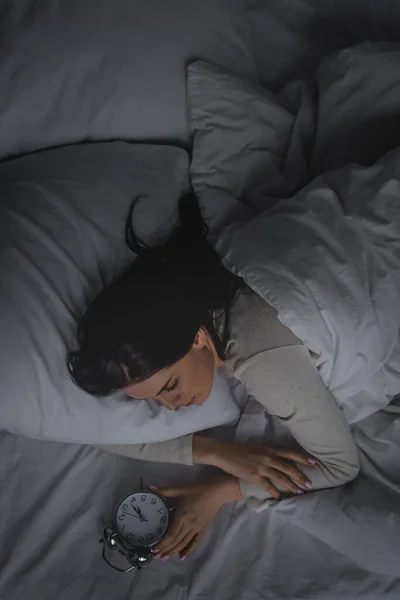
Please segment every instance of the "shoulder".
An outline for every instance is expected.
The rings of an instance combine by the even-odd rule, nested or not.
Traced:
[[[258,295],[246,286],[239,294],[231,310],[230,317],[230,337],[227,349],[227,365],[234,369],[245,361],[261,352],[292,345],[301,345],[302,343],[292,332],[279,321],[277,311]]]

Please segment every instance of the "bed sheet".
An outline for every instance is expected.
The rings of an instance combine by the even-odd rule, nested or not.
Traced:
[[[153,562],[139,574],[134,572],[119,575],[101,560],[99,539],[103,526],[110,523],[110,515],[115,502],[138,485],[141,475],[147,484],[170,485],[206,476],[206,469],[140,462],[102,452],[91,447],[30,440],[3,432],[1,438],[0,547],[0,597],[24,600],[29,592],[37,600],[92,600],[121,600],[132,597],[142,600],[255,600],[296,598],[313,599],[397,599],[400,594],[400,581],[397,577],[400,554],[398,538],[400,515],[398,499],[400,495],[400,403],[359,424],[355,433],[362,452],[363,475],[350,486],[283,502],[260,514],[240,506],[229,505],[222,510],[196,554],[182,564],[176,557],[165,563]]]

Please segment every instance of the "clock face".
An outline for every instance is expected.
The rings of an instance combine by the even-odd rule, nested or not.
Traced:
[[[116,511],[115,521],[118,532],[124,540],[133,546],[152,546],[158,543],[164,536],[167,530],[169,523],[169,512],[167,506],[160,496],[150,492],[142,491],[131,494],[126,497],[119,505]]]

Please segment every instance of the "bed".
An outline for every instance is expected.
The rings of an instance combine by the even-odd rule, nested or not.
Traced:
[[[400,12],[396,2],[286,0],[277,4],[259,0],[171,1],[167,5],[160,0],[66,2],[10,0],[0,5],[0,266],[2,340],[0,354],[0,511],[0,597],[18,600],[32,594],[36,600],[109,598],[247,600],[275,599],[398,598],[400,594],[400,405],[397,298],[399,220],[396,199],[400,184],[397,131],[400,84],[398,80]],[[116,573],[102,561],[99,539],[118,499],[139,486],[142,477],[146,484],[170,485],[209,476],[209,469],[140,462],[95,449],[91,444],[159,441],[173,437],[175,424],[150,401],[133,414],[122,397],[95,407],[93,399],[77,396],[60,365],[74,331],[75,318],[83,304],[130,259],[119,234],[132,196],[146,197],[145,210],[137,216],[140,229],[144,234],[173,221],[176,198],[189,187],[189,171],[205,215],[220,234],[222,252],[262,295],[267,293],[253,268],[258,256],[246,242],[262,221],[263,210],[300,203],[315,196],[315,190],[334,190],[350,215],[355,205],[344,202],[361,187],[377,191],[373,198],[386,198],[394,216],[384,235],[393,242],[393,256],[375,242],[394,270],[383,347],[390,346],[390,366],[370,384],[366,412],[351,413],[345,394],[336,393],[352,425],[361,456],[361,475],[347,486],[285,501],[271,509],[256,512],[243,505],[223,507],[197,553],[183,564],[176,557],[164,564],[154,561],[140,572]],[[213,98],[226,96],[224,119],[229,115],[231,90],[225,81],[243,84],[241,94],[261,93],[259,121],[248,124],[246,114],[239,120],[243,129],[263,138],[241,168],[218,168],[219,164],[235,165],[232,156],[208,165],[206,149],[212,147],[216,157],[231,143],[220,135],[222,150],[208,136],[220,128],[226,136],[234,129],[221,120]],[[197,427],[215,436],[233,437],[244,391],[217,381],[213,390],[216,410]],[[258,437],[286,439],[283,427],[267,418]],[[334,389],[343,371],[321,366],[327,385]],[[179,422],[179,434],[193,432],[194,413]],[[246,225],[223,236],[224,226],[233,218]],[[318,102],[313,104],[308,93],[318,84]],[[291,107],[292,121],[280,107],[281,100]],[[280,153],[293,158],[283,165],[274,159]],[[383,292],[375,314],[385,313]],[[380,376],[385,377],[385,393],[380,393]],[[195,92],[201,74],[202,94]]]

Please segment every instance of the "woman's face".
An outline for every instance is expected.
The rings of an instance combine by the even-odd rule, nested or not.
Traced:
[[[169,410],[174,410],[194,404],[202,404],[209,396],[213,381],[214,369],[222,363],[217,354],[211,338],[206,330],[200,329],[189,352],[181,359],[172,365],[156,373],[146,380],[128,385],[124,390],[127,395],[135,399],[143,399],[152,398],[157,400]]]

